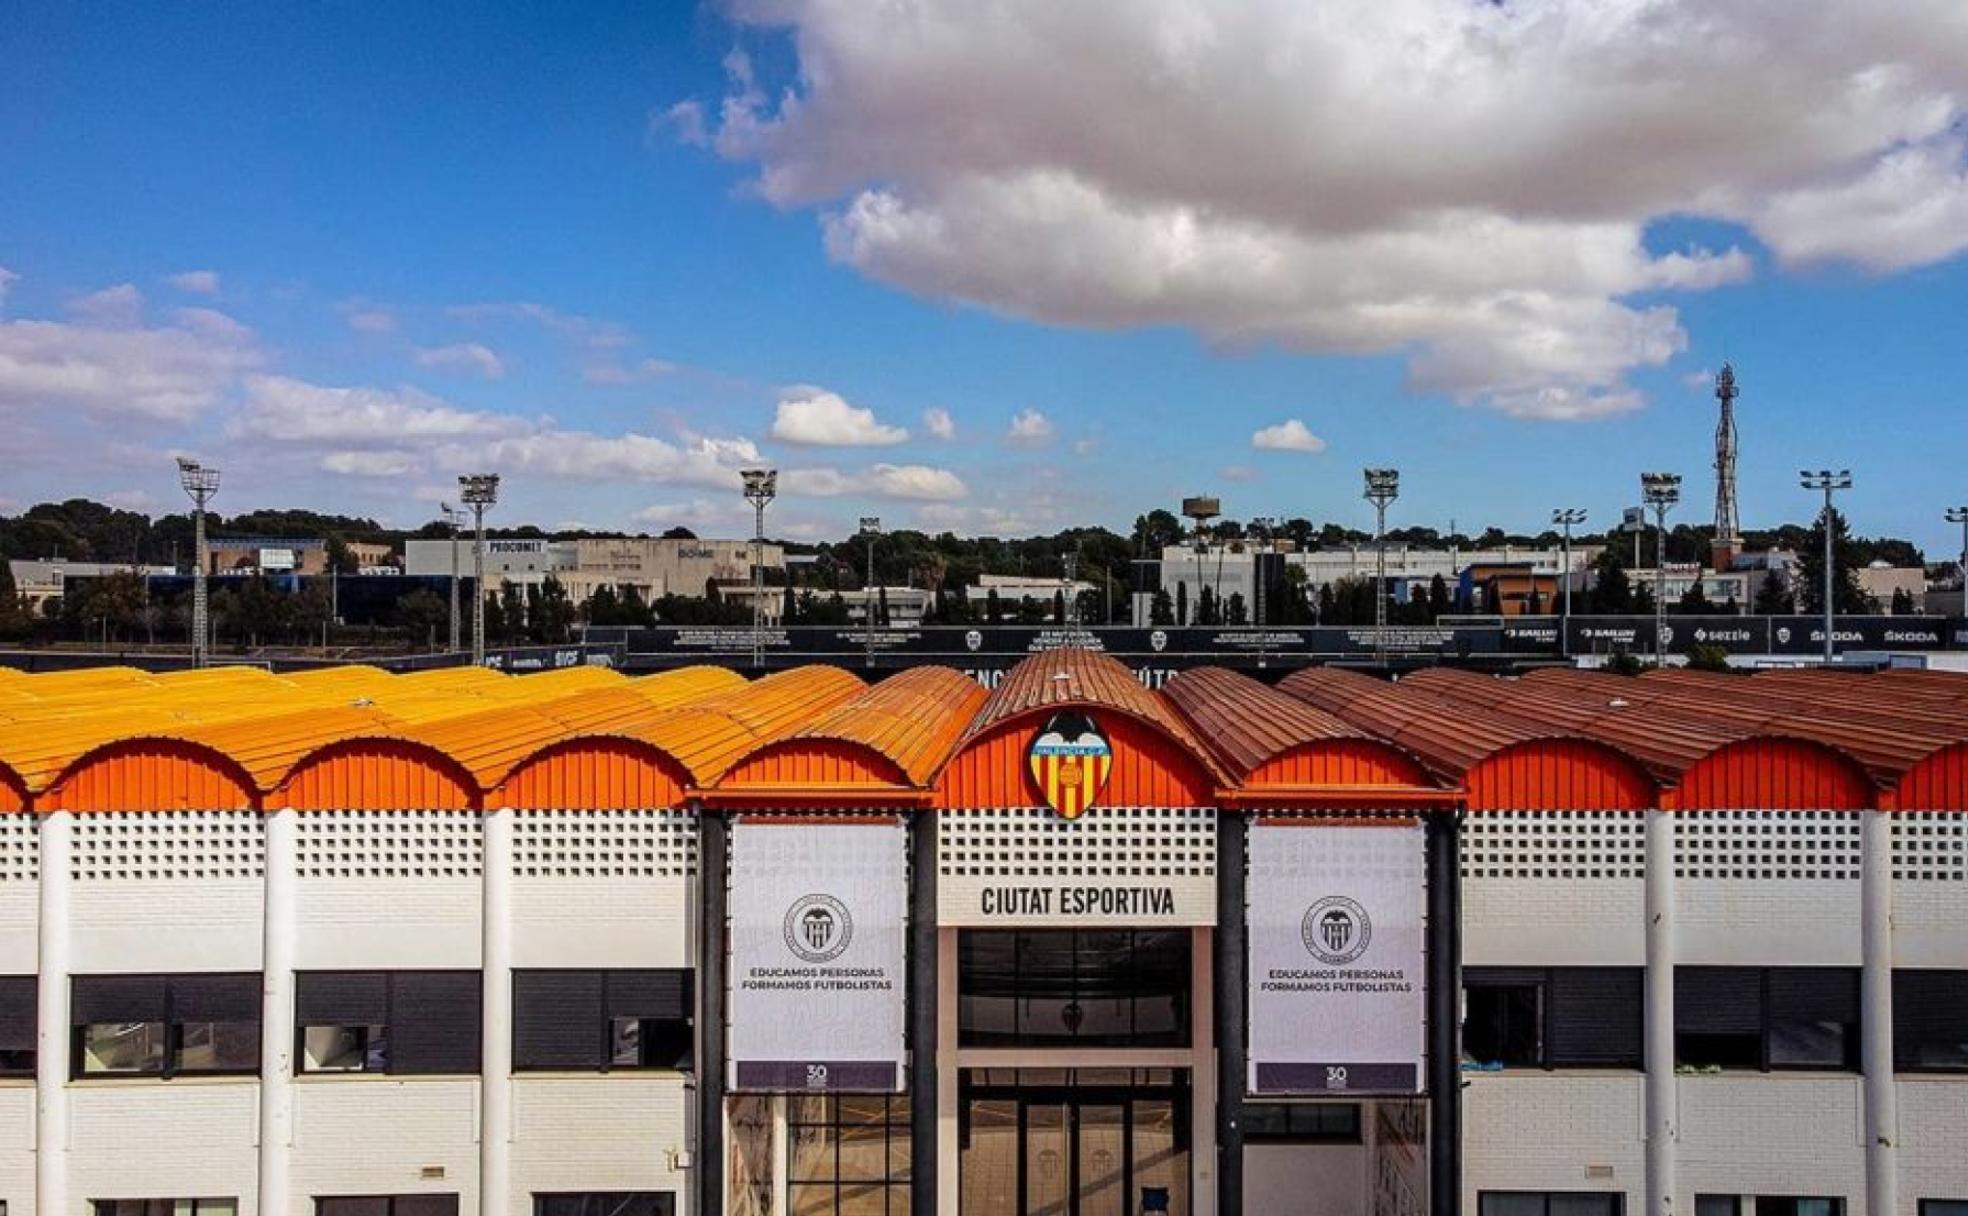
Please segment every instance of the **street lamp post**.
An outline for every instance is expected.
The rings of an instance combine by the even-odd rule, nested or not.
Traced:
[[[1800,483],[1803,488],[1821,491],[1824,496],[1823,521],[1824,537],[1823,603],[1824,625],[1823,661],[1828,665],[1834,661],[1835,594],[1833,524],[1833,496],[1836,491],[1852,488],[1853,481],[1849,470],[1824,470],[1800,472]]]
[[[485,661],[485,512],[496,503],[500,478],[498,474],[472,474],[458,477],[462,501],[471,511],[474,521],[473,569],[475,601],[472,624],[472,647],[473,663],[481,667]]]
[[[1960,571],[1962,578],[1964,614],[1968,614],[1968,507],[1953,507],[1946,510],[1945,517],[1948,522],[1962,524],[1963,536],[1959,560]]]
[[[192,659],[194,667],[206,667],[209,658],[210,632],[208,601],[207,568],[208,563],[205,518],[207,503],[217,494],[221,476],[220,471],[183,457],[177,459],[181,486],[194,503],[195,568],[194,573],[192,633]]]
[[[1587,513],[1584,509],[1565,508],[1552,511],[1552,522],[1562,527],[1562,569],[1563,589],[1561,619],[1561,655],[1570,658],[1569,637],[1569,622],[1572,606],[1572,579],[1573,575],[1571,553],[1572,527],[1585,521]]]
[[[867,516],[859,518],[859,533],[865,540],[867,551],[867,574],[864,584],[864,665],[871,668],[874,664],[874,632],[876,621],[875,547],[877,538],[881,535],[881,521],[878,517]]]
[[[463,521],[464,513],[447,502],[440,505],[442,515],[448,527],[451,564],[449,587],[449,616],[448,651],[455,654],[459,651],[461,640],[461,619],[459,585],[460,581],[459,533]]]
[[[1363,471],[1365,487],[1363,497],[1375,506],[1377,515],[1376,538],[1375,639],[1376,662],[1384,665],[1387,591],[1385,553],[1385,519],[1387,507],[1399,497],[1399,470],[1388,468],[1368,468]]]
[[[1642,502],[1654,509],[1659,545],[1657,555],[1655,585],[1655,638],[1656,666],[1664,666],[1666,637],[1665,612],[1665,547],[1666,533],[1665,520],[1668,510],[1679,501],[1682,477],[1678,473],[1641,473]]]
[[[767,506],[776,496],[777,471],[770,469],[748,469],[741,471],[744,498],[753,506],[755,513],[754,558],[752,565],[752,598],[753,618],[752,641],[752,664],[755,670],[762,667],[764,654],[763,611],[763,546],[765,538],[765,515]]]

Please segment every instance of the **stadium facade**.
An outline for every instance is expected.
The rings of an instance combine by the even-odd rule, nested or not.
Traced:
[[[0,1195],[10,1216],[254,1216],[789,1214],[1437,1213],[1960,1216],[1968,1178],[1968,680],[1930,672],[1482,676],[1441,670],[1388,682],[1310,668],[1271,688],[1223,669],[1192,669],[1151,692],[1113,659],[1067,650],[1028,659],[987,690],[950,669],[914,668],[872,685],[833,667],[801,667],[752,682],[712,667],[634,679],[591,667],[516,678],[477,668],[394,676],[376,670],[0,673]]]

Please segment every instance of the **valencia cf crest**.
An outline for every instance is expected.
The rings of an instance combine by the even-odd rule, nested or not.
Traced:
[[[1046,803],[1067,820],[1077,819],[1096,799],[1111,774],[1113,755],[1111,745],[1088,715],[1077,712],[1065,712],[1054,715],[1031,744],[1028,754],[1029,767]]]

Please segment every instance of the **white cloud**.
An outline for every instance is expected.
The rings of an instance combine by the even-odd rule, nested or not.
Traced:
[[[393,389],[322,386],[284,376],[256,375],[247,378],[244,407],[232,424],[236,434],[283,443],[392,446],[410,443],[500,436],[528,429],[524,421],[510,416],[466,409],[412,387]]]
[[[901,289],[1054,324],[1103,328],[1183,325],[1220,344],[1274,343],[1303,352],[1408,356],[1413,387],[1531,417],[1581,417],[1635,407],[1629,372],[1671,361],[1688,341],[1675,308],[1641,295],[1705,290],[1749,276],[1750,259],[1736,249],[1653,251],[1644,238],[1655,221],[1684,215],[1742,225],[1788,263],[1840,261],[1883,272],[1938,261],[1968,249],[1968,191],[1962,133],[1968,120],[1968,10],[1956,0],[1890,0],[1858,9],[1829,0],[1630,0],[1609,4],[1472,4],[1465,0],[1386,0],[1370,6],[1307,6],[1296,0],[1198,6],[1183,0],[912,1],[904,11],[841,0],[780,0],[740,8],[742,19],[791,27],[800,65],[794,88],[771,91],[737,68],[711,138],[721,155],[757,165],[759,193],[782,207],[820,207],[830,256]]]
[[[781,474],[786,493],[828,497],[855,495],[909,501],[952,501],[964,498],[970,492],[962,479],[951,470],[926,465],[877,463],[864,472],[845,472],[832,468],[793,469]]]
[[[458,305],[445,309],[448,316],[473,323],[516,320],[528,321],[593,349],[604,350],[627,346],[634,338],[624,327],[615,323],[563,312],[535,301],[503,301]]]
[[[415,454],[401,451],[379,451],[339,450],[325,453],[318,462],[321,470],[340,475],[381,478],[394,478],[419,470],[423,464]]]
[[[490,467],[502,472],[588,481],[643,481],[704,486],[735,491],[739,486],[738,469],[760,459],[755,444],[745,439],[693,437],[680,444],[635,432],[609,436],[580,431],[549,429],[471,444],[450,445],[439,452],[440,462],[448,466]]]
[[[397,318],[390,312],[381,308],[363,307],[346,312],[346,321],[350,328],[360,333],[377,334],[393,332],[397,327]]]
[[[930,407],[923,412],[923,422],[925,430],[932,436],[940,440],[948,441],[955,438],[956,428],[953,416],[948,409],[941,407]]]
[[[662,530],[681,525],[694,530],[735,525],[747,521],[751,510],[741,503],[735,505],[724,500],[695,497],[687,500],[651,504],[636,511],[630,516],[631,522],[639,526]]]
[[[1028,408],[1017,413],[1012,419],[1007,432],[1007,439],[1014,444],[1033,446],[1041,445],[1050,441],[1056,431],[1053,424],[1040,410]]]
[[[10,285],[21,277],[4,266],[0,266],[0,305],[4,305]]]
[[[496,352],[479,343],[460,343],[432,348],[417,347],[414,357],[418,365],[430,368],[467,370],[488,379],[498,379],[505,375],[506,367]]]
[[[182,291],[203,295],[216,295],[220,290],[220,277],[217,271],[209,270],[189,270],[169,276],[166,282]]]
[[[1316,453],[1324,451],[1327,446],[1325,441],[1312,433],[1300,419],[1292,418],[1280,423],[1257,430],[1251,437],[1251,447],[1262,450]]]
[[[1247,483],[1259,480],[1261,475],[1258,470],[1248,465],[1225,465],[1219,469],[1219,475],[1230,482]]]
[[[27,320],[0,323],[0,412],[75,409],[105,417],[131,417],[178,422],[189,420],[219,401],[241,373],[259,364],[262,357],[250,331],[230,318],[207,310],[183,310],[167,326],[137,328]]]
[[[811,385],[792,385],[781,390],[771,436],[783,442],[809,446],[884,446],[905,442],[909,436],[906,429],[879,422],[871,409],[855,406],[831,391]]]
[[[124,328],[134,326],[141,322],[145,302],[142,294],[133,284],[123,283],[71,299],[68,304],[69,311],[90,324],[110,328]]]
[[[583,379],[590,383],[603,384],[628,384],[654,379],[673,374],[679,370],[679,365],[669,361],[653,358],[645,358],[631,365],[612,362],[592,363],[583,370]]]

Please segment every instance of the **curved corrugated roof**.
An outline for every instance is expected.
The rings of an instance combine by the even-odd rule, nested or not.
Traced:
[[[733,765],[732,780],[768,752],[784,759],[799,751],[803,743],[837,742],[863,748],[895,767],[911,786],[926,787],[936,770],[948,758],[988,697],[976,681],[951,668],[918,667],[892,675],[832,709],[810,725],[753,749]],[[785,765],[771,765],[772,773],[761,771],[756,779],[770,782],[789,776]]]
[[[1295,747],[1320,740],[1372,738],[1366,732],[1330,713],[1278,691],[1250,677],[1223,668],[1209,667],[1182,671],[1165,684],[1161,693],[1189,722],[1207,746],[1211,746],[1230,773],[1242,780],[1261,764]]]
[[[805,720],[823,715],[867,687],[860,678],[840,668],[811,665],[772,674],[739,688],[663,712],[645,724],[614,733],[659,750],[682,765],[699,788],[713,784],[739,758],[762,743],[792,733]]]

